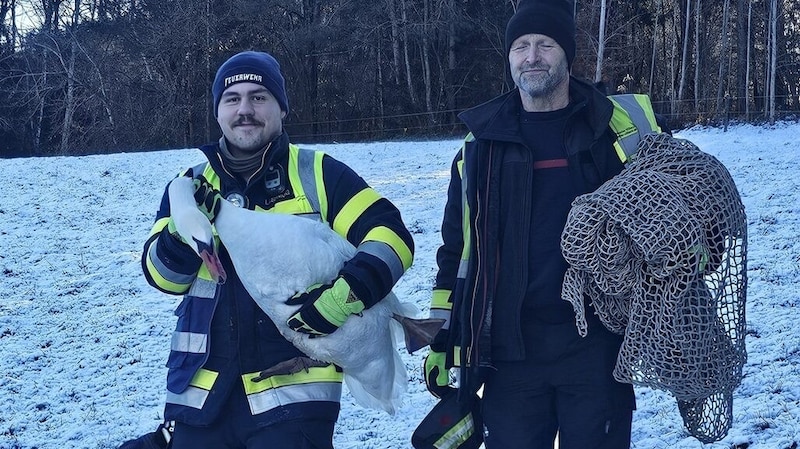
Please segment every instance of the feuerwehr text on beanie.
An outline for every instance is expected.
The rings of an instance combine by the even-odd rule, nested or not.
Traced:
[[[545,35],[555,40],[565,51],[568,65],[572,65],[576,52],[574,9],[572,1],[566,0],[522,0],[519,4],[516,12],[509,21],[506,28],[505,39],[506,56],[509,53],[512,43],[521,36],[528,34],[538,34]]]
[[[218,106],[223,92],[231,85],[242,82],[249,82],[262,85],[272,94],[277,101],[282,111],[288,112],[288,101],[285,88],[285,80],[281,73],[279,62],[266,52],[246,51],[234,55],[219,67],[212,85],[212,93],[214,101],[214,116],[218,116]]]

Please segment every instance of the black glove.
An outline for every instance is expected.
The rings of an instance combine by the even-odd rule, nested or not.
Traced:
[[[341,327],[351,314],[360,314],[366,306],[353,292],[350,285],[343,277],[338,277],[334,283],[317,286],[313,286],[304,293],[298,294],[286,301],[287,305],[295,305],[302,304],[301,308],[288,319],[287,325],[295,331],[308,334],[314,337],[329,335]]]
[[[200,211],[204,213],[211,223],[213,223],[221,207],[221,202],[223,199],[219,191],[217,190],[201,176],[193,181],[195,188],[194,197]]]

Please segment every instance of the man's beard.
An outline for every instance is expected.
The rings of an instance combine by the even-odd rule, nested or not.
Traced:
[[[532,69],[550,69],[545,72],[541,72],[534,76],[526,76],[523,72],[517,80],[518,88],[532,98],[545,98],[550,96],[556,91],[558,87],[568,75],[566,61],[563,60],[552,68],[548,66],[544,66],[540,64],[534,64],[522,68],[523,70]]]

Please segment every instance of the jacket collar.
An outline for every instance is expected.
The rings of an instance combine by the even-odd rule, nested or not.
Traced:
[[[519,125],[519,117],[522,106],[518,89],[514,89],[482,104],[462,112],[458,116],[467,126],[474,136],[478,139],[494,140],[521,143]],[[599,138],[607,129],[613,110],[613,104],[598,90],[591,85],[574,77],[570,77],[570,107],[574,108],[573,114],[582,113],[592,131],[594,139]]]
[[[261,167],[252,178],[250,183],[262,177],[266,171],[265,168],[276,164],[280,164],[286,166],[288,162],[289,142],[289,136],[284,130],[281,135],[274,140],[267,156],[264,166]],[[238,179],[225,165],[220,155],[219,142],[204,145],[199,148],[205,155],[213,169],[219,176],[224,177],[231,181],[235,181]]]

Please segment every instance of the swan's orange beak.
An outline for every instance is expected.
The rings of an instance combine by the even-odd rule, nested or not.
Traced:
[[[214,250],[213,245],[209,245],[203,242],[196,240],[199,254],[203,262],[206,266],[213,279],[218,283],[221,284],[225,283],[227,275],[219,259]]]

